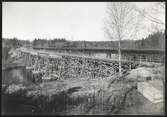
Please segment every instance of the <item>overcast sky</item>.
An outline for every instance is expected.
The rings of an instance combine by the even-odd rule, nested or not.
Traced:
[[[18,37],[16,38],[27,40],[32,40],[35,38],[48,38],[46,39],[58,37],[59,38],[65,38],[68,40],[75,40],[98,41],[104,41],[109,40],[105,35],[103,28],[104,28],[104,21],[107,16],[106,9],[107,2],[77,2],[79,3],[71,2],[17,2],[3,2],[2,7],[3,5],[2,18],[2,37],[9,38]],[[140,33],[137,38],[146,37],[149,33],[150,23],[146,22],[144,26],[145,26]],[[148,8],[153,3],[145,3],[139,2],[141,3],[134,3],[140,8]],[[164,16],[165,18],[165,13]]]

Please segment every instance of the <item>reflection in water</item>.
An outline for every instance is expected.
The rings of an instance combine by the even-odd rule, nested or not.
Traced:
[[[19,66],[21,67],[9,68],[2,70],[2,84],[6,84],[11,85],[12,84],[29,83],[30,82],[29,78],[25,77],[28,75],[26,75],[26,71],[25,66],[23,67],[24,66]]]

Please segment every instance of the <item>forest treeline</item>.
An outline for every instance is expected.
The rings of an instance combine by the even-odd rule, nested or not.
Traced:
[[[49,48],[47,47],[54,48],[102,48],[107,49],[114,48],[118,48],[118,42],[116,41],[95,41],[69,41],[65,39],[61,40],[61,39],[59,40],[55,39],[51,40],[41,39],[35,39],[33,42],[33,47],[36,48]],[[128,49],[157,49],[164,50],[165,48],[165,34],[161,32],[157,32],[153,34],[151,34],[147,37],[140,40],[122,40],[121,43],[121,48]]]
[[[30,45],[30,42],[29,41],[21,40],[16,39],[18,38],[14,38],[10,39],[6,38],[4,39],[3,37],[2,42],[2,62],[4,63],[8,63],[9,55],[9,53],[8,53],[11,49],[15,49],[22,46],[28,44],[26,45]]]
[[[48,40],[46,39],[34,39],[33,42],[31,42],[27,40],[20,40],[16,38],[11,39],[5,38],[3,38],[2,41],[2,60],[4,61],[8,60],[9,55],[8,52],[12,49],[19,48],[17,47],[26,46],[36,48],[49,48],[47,47],[54,48],[60,48],[58,49],[65,48],[90,48],[94,49],[98,48],[105,49],[113,49],[118,48],[118,42],[116,41],[99,41],[94,42],[88,41],[69,41],[64,38],[57,38]],[[148,37],[140,39],[141,40],[123,40],[121,43],[121,48],[128,49],[146,49],[161,50],[165,50],[165,33],[159,32],[155,32],[157,33],[150,34]]]
[[[118,48],[118,42],[116,41],[96,41],[69,41],[64,38],[57,38],[48,40],[46,39],[34,39],[33,42],[31,42],[27,40],[20,40],[16,38],[11,39],[3,38],[2,41],[2,58],[6,60],[8,57],[8,52],[11,48],[15,48],[23,46],[30,46],[34,48],[49,48],[47,47],[54,48],[90,48],[94,48],[111,49]],[[165,33],[160,32],[156,32],[156,33],[151,34],[145,38],[143,38],[139,40],[122,40],[121,43],[121,48],[128,49],[152,49],[165,50]]]

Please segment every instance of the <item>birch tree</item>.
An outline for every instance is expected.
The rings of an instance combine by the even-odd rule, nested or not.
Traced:
[[[107,10],[108,15],[108,19],[106,19],[105,24],[105,31],[108,37],[112,40],[117,40],[118,42],[118,50],[119,68],[119,73],[120,77],[122,75],[121,64],[121,41],[125,39],[131,39],[135,38],[136,35],[139,29],[140,21],[141,23],[140,18],[141,18],[139,13],[137,11],[136,13],[136,8],[133,4],[126,2],[110,2],[112,3],[108,3]]]

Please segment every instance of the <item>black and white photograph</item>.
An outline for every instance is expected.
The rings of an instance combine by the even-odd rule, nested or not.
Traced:
[[[165,6],[166,2],[130,2],[125,2],[2,2],[2,40],[1,57],[2,61],[1,92],[1,115],[165,115],[165,22]]]

